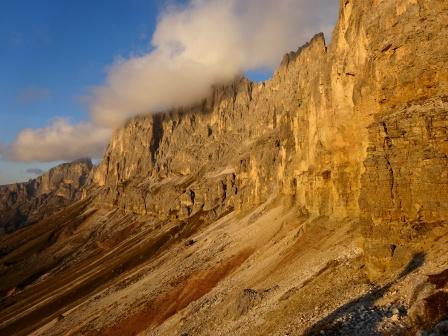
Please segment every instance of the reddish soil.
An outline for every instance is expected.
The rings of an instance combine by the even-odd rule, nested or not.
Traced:
[[[61,260],[53,260],[48,248],[52,244],[66,231],[72,231],[84,223],[94,212],[84,215],[87,203],[81,202],[41,222],[15,234],[2,241],[4,255],[0,262],[17,262],[17,268],[9,267],[3,275],[3,281],[0,285],[0,291],[4,296],[0,303],[0,335],[26,335],[97,292],[119,280],[120,276],[153,259],[164,249],[187,238],[201,227],[204,222],[200,213],[186,221],[166,223],[158,230],[133,234],[134,224],[131,219],[119,236],[115,235],[111,237],[111,241],[104,241],[109,249],[104,250],[96,246],[94,250],[89,250],[80,261],[68,268],[51,275],[52,270],[60,265]],[[20,262],[34,255],[44,256],[39,260],[47,260],[46,264],[32,267],[21,266]],[[225,277],[227,271],[221,269],[215,276]],[[10,293],[19,287],[20,293],[6,297],[6,293]],[[47,277],[38,282],[35,281],[48,273]],[[123,244],[111,246],[122,240]],[[94,225],[91,229],[93,235],[95,230]],[[203,282],[212,281],[207,277]],[[194,298],[184,300],[191,302]]]
[[[250,256],[251,251],[245,250],[223,262],[215,268],[200,271],[191,275],[168,292],[156,298],[147,305],[141,310],[131,315],[124,318],[115,325],[109,327],[98,334],[106,336],[130,336],[159,325],[178,312],[213,289],[216,285],[244,262]]]

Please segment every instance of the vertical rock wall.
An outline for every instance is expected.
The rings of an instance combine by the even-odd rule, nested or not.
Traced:
[[[317,35],[298,51],[287,54],[271,80],[257,84],[240,77],[229,85],[215,87],[210,97],[193,107],[174,110],[168,113],[136,118],[116,132],[103,161],[95,173],[94,180],[100,188],[100,202],[140,213],[148,213],[163,217],[188,217],[201,210],[221,212],[236,208],[250,208],[274,195],[285,195],[311,216],[345,217],[358,218],[364,234],[367,262],[373,276],[387,268],[397,251],[415,236],[421,226],[430,226],[447,219],[447,154],[448,38],[448,2],[441,0],[341,0],[339,19],[330,44],[327,48],[323,35]]]

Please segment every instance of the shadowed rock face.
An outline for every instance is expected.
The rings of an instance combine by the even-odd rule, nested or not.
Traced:
[[[93,166],[90,159],[81,159],[69,163],[65,163],[51,169],[47,172],[35,179],[30,180],[27,182],[0,186],[0,233],[10,233],[20,228],[38,221],[76,200],[80,199],[82,195],[81,189],[86,185],[91,170]]]
[[[63,334],[75,330],[85,334],[133,334],[145,331],[158,335],[261,334],[298,334],[326,330],[336,335],[341,324],[349,330],[358,330],[358,318],[372,317],[363,328],[373,335],[406,333],[413,318],[426,328],[445,317],[445,286],[436,296],[409,289],[417,283],[431,281],[418,274],[438,274],[447,268],[448,164],[448,48],[448,2],[423,0],[341,0],[339,19],[329,46],[320,33],[303,47],[286,55],[271,80],[256,84],[242,77],[227,85],[217,85],[210,96],[194,106],[132,119],[115,133],[100,165],[92,170],[88,183],[68,183],[63,182],[69,169],[57,176],[6,188],[4,195],[16,195],[10,190],[30,188],[37,198],[22,190],[20,198],[36,200],[9,204],[9,214],[17,203],[27,205],[17,213],[32,217],[30,209],[53,209],[33,206],[55,199],[70,202],[84,194],[89,196],[59,213],[0,240],[2,288],[0,331],[24,334],[48,322],[52,324],[40,334]],[[91,163],[74,174],[86,181]],[[413,312],[410,321],[405,312],[413,306]],[[50,322],[59,313],[68,313],[56,321]],[[436,301],[436,312],[428,308]],[[417,297],[417,304],[412,306],[412,296]]]

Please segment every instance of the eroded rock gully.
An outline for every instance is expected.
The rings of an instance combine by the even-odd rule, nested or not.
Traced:
[[[413,334],[423,328],[443,328],[445,290],[430,282],[448,268],[447,240],[448,190],[448,46],[448,2],[440,0],[340,0],[340,16],[329,46],[321,33],[300,49],[286,55],[271,80],[255,84],[242,77],[227,85],[216,85],[208,98],[191,107],[135,118],[116,131],[101,163],[92,172],[82,192],[83,200],[38,223],[2,238],[2,291],[0,331],[23,334],[39,328],[35,335],[80,334],[217,335],[338,334],[368,335]],[[438,301],[436,311],[427,303]]]

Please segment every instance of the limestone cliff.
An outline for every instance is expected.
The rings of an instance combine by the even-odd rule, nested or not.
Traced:
[[[65,163],[51,169],[47,172],[40,176],[27,182],[0,186],[0,233],[9,233],[22,227],[35,222],[46,216],[48,216],[74,201],[80,199],[82,195],[81,189],[87,183],[90,172],[93,166],[90,159],[81,159],[69,163]]]
[[[448,6],[445,1],[372,1],[341,1],[341,12],[330,46],[326,45],[323,35],[316,35],[308,44],[285,56],[279,68],[271,80],[258,84],[240,77],[232,85],[215,87],[212,95],[196,106],[132,120],[115,134],[104,159],[95,173],[95,182],[101,187],[102,201],[137,213],[169,218],[189,217],[201,210],[250,208],[263,202],[273,195],[286,195],[308,215],[358,218],[366,236],[365,247],[373,276],[389,262],[387,256],[391,246],[399,247],[406,239],[400,231],[408,230],[405,236],[412,235],[417,223],[430,226],[448,218],[447,165],[448,58],[445,42],[447,38]]]

